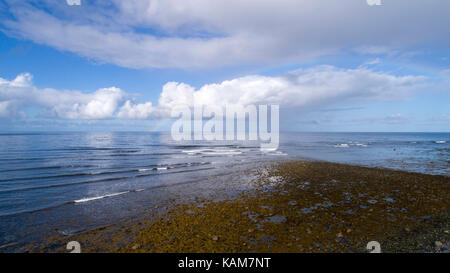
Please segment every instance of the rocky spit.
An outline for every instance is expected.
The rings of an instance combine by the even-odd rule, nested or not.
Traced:
[[[205,199],[187,203],[179,203],[167,208],[149,208],[146,217],[137,221],[131,221],[69,237],[57,236],[33,247],[32,252],[66,252],[66,242],[79,241],[83,252],[115,252],[200,253],[210,252],[227,253],[261,253],[358,252],[370,252],[366,246],[372,241],[379,243],[381,252],[449,252],[450,234],[449,208],[450,190],[450,177],[429,175],[322,162],[301,162],[278,163],[255,170],[256,178],[251,189],[242,192],[236,197],[223,200]]]

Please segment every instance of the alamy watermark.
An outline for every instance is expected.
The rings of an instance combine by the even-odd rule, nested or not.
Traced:
[[[240,106],[232,105],[211,107],[211,106],[197,105],[192,107],[188,106],[183,106],[177,107],[172,110],[172,118],[178,119],[172,124],[171,135],[174,141],[188,141],[192,140],[201,141],[242,141],[246,140],[253,141],[259,141],[261,150],[266,151],[270,151],[277,150],[279,145],[279,105],[257,105]]]

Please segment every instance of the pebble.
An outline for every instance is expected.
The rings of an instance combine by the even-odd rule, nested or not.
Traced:
[[[450,231],[449,230],[445,230],[444,233],[449,234],[450,234]]]
[[[343,236],[343,234],[341,232],[336,235],[338,238],[342,238]]]
[[[405,230],[406,232],[410,232],[411,231],[410,228],[406,227]]]
[[[439,241],[436,241],[435,244],[436,247],[441,248],[443,245],[443,243]]]
[[[133,250],[137,250],[140,246],[141,245],[137,244],[132,247]]]
[[[349,229],[346,229],[348,230],[345,232],[349,233],[353,230]]]
[[[212,240],[214,241],[218,241],[219,237],[217,236],[213,236]]]

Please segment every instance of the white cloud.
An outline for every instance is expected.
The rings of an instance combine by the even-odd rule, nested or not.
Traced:
[[[381,59],[379,58],[375,58],[375,59],[367,61],[365,64],[366,65],[376,65],[380,63],[381,63]]]
[[[15,111],[15,109],[12,109],[12,104],[14,104],[10,101],[1,101],[0,104],[0,118],[3,118],[12,116]]]
[[[121,90],[112,86],[112,88],[107,88],[101,89],[91,94],[85,94],[74,92],[62,92],[45,90],[40,92],[44,97],[38,100],[44,105],[49,106],[48,113],[54,116],[66,119],[104,119],[113,118],[119,105],[127,95]],[[52,96],[51,102],[48,100],[48,96]]]
[[[197,90],[190,86],[182,83],[169,83],[165,85],[159,102],[160,106],[168,108],[182,104],[218,105],[233,104],[241,105],[258,104],[279,104],[285,107],[304,107],[329,103],[337,103],[352,100],[394,100],[406,98],[414,88],[421,84],[426,79],[421,76],[396,76],[363,68],[351,69],[340,69],[330,66],[320,66],[308,69],[294,71],[280,77],[252,76],[243,77],[217,84],[205,85]]]
[[[47,115],[65,119],[102,119],[113,118],[118,107],[126,98],[127,94],[121,90],[115,87],[100,89],[92,93],[84,93],[77,91],[60,91],[52,89],[38,89],[32,83],[32,75],[25,73],[17,76],[14,80],[10,81],[0,78],[0,94],[1,112],[3,117],[11,116],[15,115],[15,108],[20,106],[24,107],[29,106],[40,106],[46,108]]]
[[[147,119],[151,118],[155,116],[158,110],[154,108],[151,102],[149,102],[141,104],[137,104],[133,105],[131,101],[129,99],[120,109],[118,114],[117,115],[118,118],[131,119]]]
[[[297,70],[278,77],[273,77],[256,75],[243,77],[214,84],[207,84],[198,89],[184,83],[169,82],[163,86],[157,105],[153,105],[151,102],[135,103],[131,95],[116,87],[104,88],[91,93],[85,93],[77,91],[62,91],[51,89],[39,89],[33,86],[31,74],[22,74],[10,81],[0,78],[0,116],[4,117],[17,113],[16,108],[37,105],[45,108],[48,117],[87,120],[120,118],[125,119],[144,119],[168,117],[172,109],[179,106],[199,104],[197,105],[219,106],[223,105],[278,104],[283,108],[308,109],[355,101],[375,101],[402,100],[406,98],[416,89],[423,85],[426,77],[418,76],[397,76],[386,73],[372,71],[368,68],[342,69],[331,66],[319,66],[313,68]]]
[[[424,46],[436,46],[447,49],[450,45],[450,17],[446,15],[450,9],[450,2],[446,0],[431,0],[424,4],[423,0],[408,0],[386,1],[382,6],[374,8],[367,5],[365,0],[357,1],[333,1],[288,0],[274,1],[252,0],[245,1],[237,0],[221,1],[199,0],[137,0],[131,1],[115,0],[108,5],[101,1],[87,1],[75,9],[66,5],[63,1],[52,0],[42,1],[25,1],[7,0],[9,16],[1,21],[7,33],[104,62],[135,68],[152,67],[203,67],[250,64],[276,64],[288,61],[292,63],[354,47],[364,54],[384,54],[392,51]]]

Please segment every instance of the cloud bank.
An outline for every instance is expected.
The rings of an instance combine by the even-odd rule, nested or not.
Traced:
[[[39,89],[32,84],[32,75],[26,73],[19,75],[13,80],[0,79],[0,117],[23,117],[25,107],[39,107],[43,109],[42,116],[50,118],[77,120],[120,119],[140,119],[167,118],[173,108],[180,106],[206,105],[211,106],[236,105],[243,106],[254,104],[277,104],[286,109],[298,109],[327,107],[333,104],[367,101],[379,101],[402,100],[406,98],[415,90],[421,87],[426,81],[426,77],[409,75],[399,76],[375,71],[362,67],[354,69],[342,69],[332,66],[318,66],[313,68],[296,70],[280,76],[272,77],[257,75],[243,77],[217,83],[204,85],[198,90],[186,83],[168,82],[163,86],[157,104],[150,102],[138,103],[132,95],[116,87],[103,88],[91,93],[85,93],[78,91],[48,89]]]
[[[260,0],[234,0],[222,1],[200,0],[135,0],[131,1],[113,0],[106,3],[102,0],[85,1],[79,6],[70,6],[60,0],[4,0],[5,4],[0,5],[3,29],[9,35],[21,37],[62,50],[72,52],[101,62],[110,63],[125,67],[138,68],[153,67],[160,68],[175,67],[179,68],[228,66],[252,64],[276,64],[298,62],[354,48],[356,52],[367,54],[384,54],[397,50],[405,50],[418,47],[431,47],[445,49],[450,47],[450,18],[448,14],[450,2],[446,0],[407,0],[383,1],[383,6],[368,6],[366,0],[325,1],[295,0],[266,1]]]

